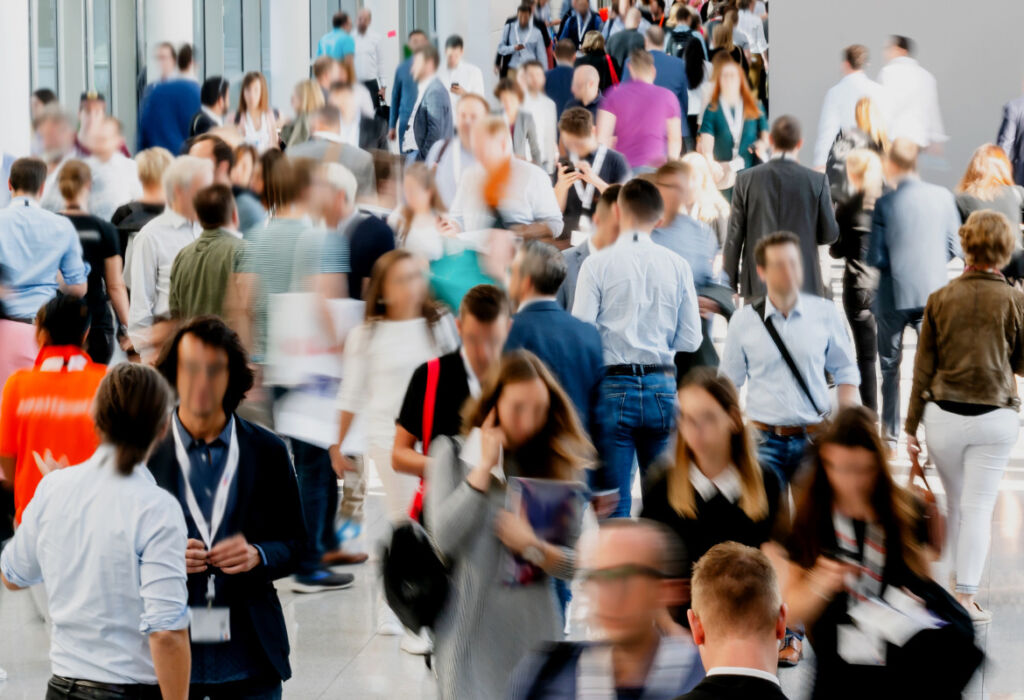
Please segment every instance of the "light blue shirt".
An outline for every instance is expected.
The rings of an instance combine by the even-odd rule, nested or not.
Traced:
[[[347,56],[355,54],[355,42],[352,36],[341,28],[336,28],[326,34],[318,41],[316,57],[327,55],[338,61],[342,61]]]
[[[719,249],[718,240],[715,234],[707,224],[684,214],[678,214],[668,225],[655,229],[651,234],[651,238],[655,243],[663,246],[683,257],[690,266],[696,287],[699,288],[715,282],[713,267],[714,259]]]
[[[76,230],[68,218],[42,209],[34,199],[20,196],[11,200],[10,204],[0,212],[0,280],[10,293],[3,301],[9,317],[20,319],[33,319],[39,308],[55,296],[58,288],[57,273],[61,272],[67,285],[86,284],[89,267],[84,261],[82,247]]]
[[[595,324],[601,336],[605,365],[610,366],[624,364],[648,364],[671,365],[676,352],[694,352],[702,342],[702,330],[692,272],[689,265],[682,257],[653,242],[649,233],[623,232],[615,243],[587,257],[580,269],[572,312],[577,318]]]
[[[54,675],[114,684],[153,684],[157,683],[147,636],[155,631],[184,629],[189,625],[185,563],[186,527],[181,508],[173,496],[159,487],[145,465],[138,465],[128,477],[116,472],[114,448],[103,444],[84,464],[55,471],[44,477],[23,514],[22,524],[0,557],[0,569],[9,582],[25,588],[44,581],[53,623],[50,656]]]
[[[816,424],[822,420],[793,376],[768,332],[752,305],[746,305],[733,316],[730,322],[720,369],[738,388],[749,381],[746,410],[748,419],[771,425],[788,426]],[[842,318],[834,303],[813,295],[801,294],[787,319],[767,299],[765,310],[793,358],[818,406],[827,411],[831,404],[825,377],[826,370],[832,374],[837,385],[860,385],[860,376],[852,345]]]

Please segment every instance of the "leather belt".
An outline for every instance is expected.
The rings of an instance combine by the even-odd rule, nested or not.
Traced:
[[[606,376],[642,376],[663,374],[666,375],[674,375],[675,371],[674,365],[659,365],[653,364],[649,365],[637,364],[623,364],[608,366],[605,371]]]
[[[160,698],[159,686],[155,685],[130,684],[126,685],[120,684],[113,684],[80,679],[74,679],[53,675],[48,682],[63,692],[70,692],[77,688],[101,691],[108,693],[122,696],[127,699],[145,700],[149,698]]]
[[[753,426],[759,430],[770,433],[780,437],[791,437],[805,435],[813,435],[818,432],[824,427],[824,423],[811,424],[805,425],[780,426],[770,425],[756,421],[750,421]]]

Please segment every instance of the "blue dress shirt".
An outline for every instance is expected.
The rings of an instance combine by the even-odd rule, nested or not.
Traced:
[[[57,273],[61,273],[67,285],[86,284],[89,268],[83,259],[83,251],[76,229],[68,218],[42,209],[34,199],[20,196],[11,200],[10,204],[0,212],[0,266],[4,279],[0,280],[11,293],[4,300],[6,312],[12,318],[30,320],[34,318],[39,308],[55,296],[58,288]]]
[[[720,369],[738,388],[749,381],[745,414],[749,419],[771,425],[788,426],[816,424],[822,420],[813,407],[793,376],[752,305],[746,305],[735,314],[730,321]],[[765,310],[791,354],[818,406],[828,409],[830,401],[825,375],[826,370],[832,374],[837,385],[859,386],[860,376],[853,348],[842,317],[834,303],[816,296],[801,293],[796,305],[786,318],[767,299]]]
[[[717,237],[709,226],[687,215],[679,214],[667,225],[652,231],[651,238],[654,242],[671,250],[683,258],[690,265],[696,289],[715,282],[713,267],[714,260],[719,248]]]
[[[52,625],[50,659],[54,675],[114,684],[156,684],[156,678],[147,635],[157,631],[185,629],[189,624],[185,565],[186,527],[181,508],[172,496],[158,486],[146,466],[138,465],[128,477],[116,472],[114,447],[103,445],[83,464],[52,472],[43,478],[23,514],[22,523],[0,557],[0,569],[8,581],[23,588],[44,582]]]
[[[675,352],[694,352],[702,343],[702,330],[692,272],[689,265],[682,257],[656,244],[646,232],[623,232],[615,243],[587,257],[580,269],[572,312],[578,318],[596,325],[601,336],[605,365],[610,366],[624,364],[647,364],[672,365]]]

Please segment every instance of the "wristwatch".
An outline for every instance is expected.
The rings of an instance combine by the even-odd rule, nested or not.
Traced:
[[[529,563],[539,567],[541,567],[546,558],[542,549],[536,545],[530,545],[523,549],[520,557]]]

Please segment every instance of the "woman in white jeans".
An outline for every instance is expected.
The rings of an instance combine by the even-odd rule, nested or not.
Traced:
[[[947,550],[955,578],[955,594],[977,624],[990,622],[992,613],[981,608],[975,599],[989,548],[992,516],[1000,482],[1019,433],[1019,402],[1014,374],[1024,374],[1024,295],[1009,285],[999,270],[1007,264],[1014,249],[1014,232],[1005,216],[987,209],[973,213],[959,231],[967,266],[961,276],[930,296],[924,314],[915,363],[912,393],[905,426],[909,451],[914,454],[920,451],[916,433],[923,416],[927,444],[946,491],[948,513]]]

